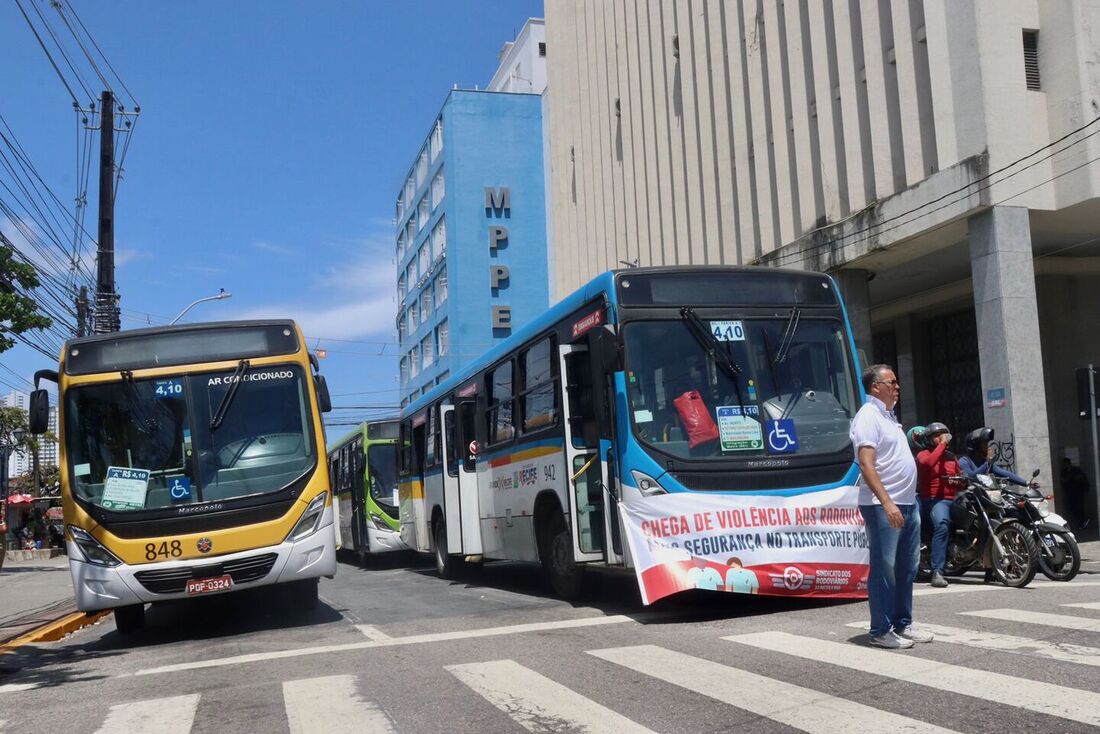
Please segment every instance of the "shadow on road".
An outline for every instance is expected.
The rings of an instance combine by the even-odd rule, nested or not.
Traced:
[[[37,687],[55,687],[71,683],[102,680],[109,676],[90,672],[90,662],[123,654],[122,650],[103,650],[91,651],[78,647],[68,647],[25,645],[0,656],[0,687],[9,684],[31,685]]]

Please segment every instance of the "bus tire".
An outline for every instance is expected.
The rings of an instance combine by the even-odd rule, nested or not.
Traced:
[[[314,578],[290,582],[287,590],[291,611],[295,613],[307,612],[315,609],[318,604],[318,593],[319,579]]]
[[[459,558],[448,554],[447,533],[446,524],[442,517],[438,516],[435,520],[432,527],[432,537],[433,553],[437,572],[440,577],[447,580],[454,580],[458,574]]]
[[[114,608],[114,617],[117,631],[122,635],[133,635],[144,627],[145,619],[145,607],[143,603]]]
[[[575,563],[573,556],[572,536],[561,514],[555,512],[547,520],[540,535],[540,559],[549,584],[556,595],[563,600],[574,600],[582,593],[583,569]]]

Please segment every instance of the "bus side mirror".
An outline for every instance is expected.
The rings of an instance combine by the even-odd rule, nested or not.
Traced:
[[[332,409],[331,399],[326,380],[323,375],[314,375],[315,385],[319,407],[322,413],[330,412]]]
[[[48,430],[49,416],[49,397],[47,391],[43,389],[37,389],[31,392],[28,414],[28,419],[30,432],[35,435],[40,435]]]

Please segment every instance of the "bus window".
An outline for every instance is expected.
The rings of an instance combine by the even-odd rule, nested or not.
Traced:
[[[570,425],[574,446],[578,448],[598,445],[599,438],[593,398],[592,373],[589,352],[572,352],[566,355],[566,392],[569,403]]]
[[[427,421],[412,429],[412,473],[416,476],[422,476],[426,465],[426,437]]]
[[[425,468],[430,468],[435,466],[437,462],[438,454],[439,435],[436,408],[433,406],[428,409],[427,432],[425,447]]]
[[[458,403],[456,410],[458,414],[458,424],[464,443],[462,448],[463,456],[463,472],[476,472],[476,454],[470,450],[470,445],[476,441],[476,403],[472,401],[463,401]]]
[[[487,402],[489,407],[486,413],[486,424],[490,445],[509,441],[514,437],[513,416],[512,364],[509,360],[490,373],[487,382]]]
[[[523,381],[523,389],[520,400],[524,433],[538,430],[556,424],[557,414],[555,403],[555,377],[551,358],[552,342],[548,337],[524,352],[521,358]]]
[[[454,411],[450,411],[444,415],[444,432],[446,440],[446,470],[449,476],[457,477],[457,456],[455,443],[456,439],[454,416]]]

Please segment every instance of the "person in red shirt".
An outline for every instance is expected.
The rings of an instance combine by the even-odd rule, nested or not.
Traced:
[[[932,528],[932,537],[930,558],[932,570],[931,585],[935,587],[945,587],[949,584],[943,574],[946,561],[946,553],[950,529],[950,508],[957,492],[954,483],[944,478],[948,475],[955,476],[961,473],[956,456],[947,449],[952,437],[944,423],[933,422],[926,427],[923,439],[926,448],[917,454],[918,488],[923,516]]]

